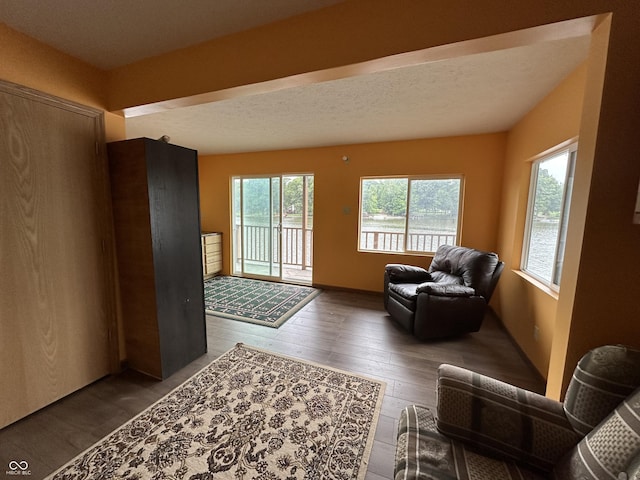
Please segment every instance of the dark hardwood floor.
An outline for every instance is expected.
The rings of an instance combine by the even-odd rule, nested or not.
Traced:
[[[366,478],[370,480],[392,479],[397,421],[401,408],[414,402],[433,407],[435,403],[436,368],[442,363],[449,363],[469,368],[531,390],[544,392],[544,383],[533,369],[522,357],[496,319],[491,314],[487,316],[480,332],[449,340],[430,342],[417,341],[391,320],[383,309],[381,296],[339,291],[325,291],[278,329],[207,316],[208,353],[161,383],[132,371],[105,378],[0,431],[0,472],[6,470],[9,462],[27,460],[32,479],[41,479],[146,408],[207,364],[239,342],[384,380],[386,389]]]

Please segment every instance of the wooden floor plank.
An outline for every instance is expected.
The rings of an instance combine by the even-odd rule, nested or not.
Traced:
[[[419,403],[431,408],[435,406],[436,371],[441,362],[467,367],[510,383],[539,392],[544,392],[544,383],[515,347],[494,316],[488,315],[480,332],[453,339],[428,342],[419,341],[407,333],[385,313],[380,295],[327,290],[303,307],[299,312],[277,329],[207,315],[208,353],[161,383],[133,371],[105,378],[0,431],[0,462],[6,466],[12,460],[29,462],[33,480],[42,478],[146,408],[239,342],[287,355],[380,379],[387,383],[366,480],[392,479],[396,429],[400,410],[410,403]]]

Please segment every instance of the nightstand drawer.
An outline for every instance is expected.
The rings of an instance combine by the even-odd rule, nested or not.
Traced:
[[[205,279],[209,278],[222,271],[222,233],[206,233],[201,235],[202,253],[203,272]]]
[[[203,235],[203,237],[205,245],[211,245],[216,244],[220,245],[221,243],[221,234],[206,234],[208,235]]]
[[[210,255],[217,254],[221,252],[221,246],[220,242],[215,244],[206,244],[205,247],[205,253],[206,255]]]

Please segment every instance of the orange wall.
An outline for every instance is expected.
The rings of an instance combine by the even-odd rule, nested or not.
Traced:
[[[107,73],[70,56],[60,52],[34,39],[12,29],[0,22],[0,79],[11,82],[105,111],[107,103]],[[107,141],[125,138],[124,121],[123,117],[105,112],[105,128]]]
[[[563,273],[563,296],[559,298],[555,321],[561,332],[555,330],[548,379],[548,396],[560,397],[576,361],[587,349],[605,342],[615,341],[640,345],[640,331],[635,324],[640,315],[640,285],[634,277],[640,261],[640,227],[631,223],[640,177],[638,126],[640,122],[640,65],[634,45],[640,44],[640,2],[620,0],[583,0],[577,1],[484,0],[473,2],[439,2],[419,0],[392,2],[385,0],[350,0],[329,8],[119,69],[110,75],[110,107],[116,109],[195,94],[204,94],[316,70],[342,66],[395,54],[445,45],[597,14],[610,14],[609,48],[600,73],[594,71],[587,74],[586,85],[596,85],[601,72],[604,80],[600,88],[586,92],[581,129],[579,158],[588,168],[575,174],[581,176],[572,210],[569,228],[570,254]],[[500,241],[504,242],[509,226],[504,223],[515,219],[504,214]],[[542,355],[533,359],[543,371]],[[530,32],[529,40],[541,39],[537,32]],[[502,304],[515,303],[502,295]],[[505,194],[505,201],[516,198]]]
[[[464,9],[449,9],[440,2],[428,2],[421,0],[404,0],[400,2],[390,2],[386,0],[360,0],[345,2],[334,6],[207,42],[110,71],[110,105],[112,110],[231,88],[374,59],[389,55],[492,34],[504,15],[502,2],[484,2],[477,10],[482,21],[468,22],[468,18],[479,18],[467,10],[477,6],[474,2]],[[520,26],[514,29],[528,26],[525,18],[515,19],[511,22]],[[464,30],[453,27],[463,20]],[[452,17],[451,22],[443,21],[443,17]]]
[[[548,395],[555,396],[564,391],[576,362],[584,352],[601,344],[619,343],[640,347],[640,304],[638,300],[640,292],[636,269],[640,263],[640,225],[632,223],[640,173],[640,164],[637,153],[640,149],[640,136],[636,133],[640,120],[640,94],[637,88],[640,76],[640,63],[623,58],[635,31],[638,35],[637,21],[640,15],[637,11],[634,17],[612,14],[593,33],[580,134],[581,146],[579,150],[568,231],[565,267],[572,273],[561,281],[564,293],[558,302],[556,335],[554,339],[547,390]]]
[[[607,54],[600,72],[587,72],[587,87],[580,136],[580,161],[587,166],[581,175],[570,225],[571,255],[564,260],[569,279],[563,278],[564,295],[559,298],[549,373],[549,395],[559,397],[576,361],[587,349],[605,342],[620,342],[640,345],[640,331],[635,324],[640,315],[640,285],[634,275],[640,262],[640,227],[631,223],[640,174],[638,126],[640,122],[640,65],[634,45],[640,44],[640,2],[619,0],[588,0],[561,2],[554,0],[531,0],[459,2],[349,0],[336,6],[118,69],[107,74],[108,106],[112,110],[190,95],[204,94],[326,68],[336,67],[401,53],[592,15],[611,12]],[[105,103],[100,72],[0,25],[0,77],[99,108]],[[507,223],[517,218],[506,208],[500,211],[502,226],[493,242],[514,254]],[[506,183],[503,203],[523,197],[508,192],[523,179],[513,175],[511,162],[505,172]],[[122,135],[122,119],[115,115],[107,117],[107,139]],[[352,257],[367,275],[385,263],[362,261],[366,254]],[[203,179],[216,174],[208,169],[209,158],[203,159]],[[499,306],[518,305],[503,294]],[[337,192],[344,201],[353,201],[353,195]],[[216,198],[216,192],[203,196],[203,203]],[[322,261],[329,261],[334,252],[324,251]],[[340,218],[341,208],[336,218],[353,227],[357,223]],[[230,169],[221,165],[219,172],[227,177]],[[340,159],[344,149],[334,149]],[[335,179],[336,186],[345,182],[340,178]],[[256,169],[267,169],[252,162]],[[294,162],[283,152],[292,167]],[[226,198],[219,206],[229,205]],[[276,162],[277,171],[284,166]]]
[[[462,244],[485,250],[495,250],[505,142],[506,134],[485,135],[294,150],[226,155],[203,156],[200,160],[201,207],[203,229],[224,232],[224,270],[228,273],[230,269],[230,197],[229,188],[231,176],[291,173],[313,173],[315,180],[314,229],[314,259],[313,282],[319,285],[380,292],[382,288],[382,274],[385,263],[406,262],[427,266],[430,258],[378,253],[361,253],[357,251],[359,184],[361,176],[391,175],[464,174],[465,180]],[[342,160],[344,154],[350,158],[347,165]]]
[[[114,110],[223,90],[370,60],[401,53],[454,43],[605,12],[611,8],[609,0],[583,0],[579,2],[561,2],[549,0],[539,2],[490,0],[459,3],[413,0],[394,2],[386,0],[350,0],[333,6],[221,38],[115,69],[109,72],[110,109]],[[616,1],[620,10],[625,7],[624,2]]]
[[[528,197],[530,168],[533,157],[577,136],[580,128],[582,105],[587,67],[583,65],[571,74],[553,91],[518,123],[508,134],[505,173],[500,221],[498,249],[506,265],[497,288],[497,311],[507,329],[540,373],[546,378],[555,330],[557,296],[548,289],[517,274],[520,266]],[[534,340],[534,324],[539,330],[539,340]]]

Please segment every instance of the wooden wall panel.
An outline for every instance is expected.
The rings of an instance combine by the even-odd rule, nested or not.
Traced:
[[[0,83],[0,233],[0,377],[0,428],[108,374],[117,355],[115,321],[111,219],[105,158],[102,153],[102,113],[6,83]]]

